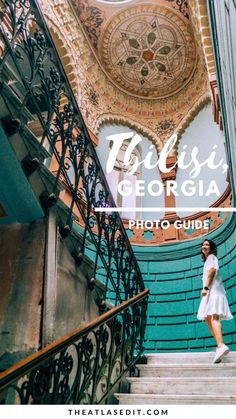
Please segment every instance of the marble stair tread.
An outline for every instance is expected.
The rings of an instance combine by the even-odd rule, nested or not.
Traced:
[[[146,394],[117,394],[116,392],[115,396],[119,401],[120,406],[121,405],[166,405],[170,404],[177,405],[190,405],[194,404],[199,405],[221,405],[236,404],[236,396],[223,395],[218,393],[209,395],[194,395],[184,394],[178,395],[172,394],[168,395]]]
[[[171,354],[167,353],[151,354],[146,355],[148,365],[159,364],[163,363],[164,364],[191,364],[193,365],[201,363],[212,363],[216,352],[211,352],[207,352],[175,353]],[[236,351],[230,352],[223,358],[222,363],[236,363]]]
[[[236,377],[236,363],[223,363],[215,364],[211,363],[197,364],[169,364],[137,365],[137,367],[140,373],[140,377],[189,377],[204,377],[211,376],[232,377]]]
[[[166,378],[150,377],[143,377],[127,378],[127,380],[130,385],[130,393],[159,394],[185,394],[206,395],[214,394],[219,392],[223,395],[236,396],[236,377],[221,377],[220,375],[217,377],[180,377],[176,378],[170,377]]]
[[[221,363],[217,364],[213,363],[215,352],[209,352],[163,353],[152,353],[146,355],[147,360],[147,364],[137,364],[137,368],[139,369],[140,377],[131,377],[126,379],[129,384],[130,393],[126,394],[115,394],[120,405],[166,405],[170,404],[177,405],[225,405],[236,404],[236,352],[231,352],[224,357]]]

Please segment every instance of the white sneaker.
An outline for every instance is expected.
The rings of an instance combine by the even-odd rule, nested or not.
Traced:
[[[229,347],[224,344],[223,344],[218,348],[217,348],[215,356],[213,363],[220,363],[222,359],[225,355],[229,353]]]

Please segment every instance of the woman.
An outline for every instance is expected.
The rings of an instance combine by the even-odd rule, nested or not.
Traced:
[[[229,348],[224,343],[222,333],[221,319],[228,320],[233,319],[233,317],[230,311],[225,291],[219,272],[219,265],[217,257],[217,249],[215,243],[211,240],[206,239],[202,244],[201,250],[202,252],[202,257],[204,261],[203,280],[203,289],[200,296],[202,297],[197,315],[198,320],[204,320],[208,326],[210,331],[215,339],[217,344],[216,354],[213,362],[218,364],[229,351]]]

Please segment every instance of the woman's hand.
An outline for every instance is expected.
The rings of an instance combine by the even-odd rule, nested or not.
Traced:
[[[201,291],[201,295],[202,297],[207,295],[209,291],[204,289]]]

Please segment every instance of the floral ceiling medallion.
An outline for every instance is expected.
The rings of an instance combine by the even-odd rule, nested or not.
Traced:
[[[184,88],[193,75],[196,66],[197,56],[193,33],[188,21],[184,20],[181,16],[168,8],[149,4],[141,4],[124,10],[114,16],[106,28],[99,46],[100,59],[111,79],[121,88],[132,95],[148,99],[159,99],[171,96]]]

